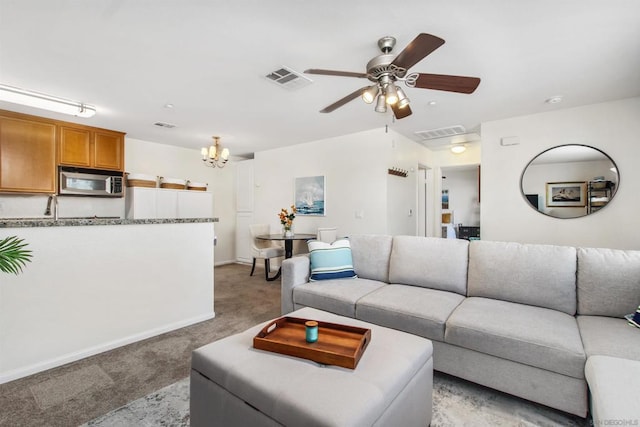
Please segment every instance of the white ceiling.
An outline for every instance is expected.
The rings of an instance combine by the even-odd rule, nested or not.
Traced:
[[[640,95],[640,0],[455,0],[406,0],[402,1],[356,0],[295,1],[291,0],[134,0],[0,0],[0,83],[89,103],[97,106],[98,114],[90,119],[77,119],[0,102],[2,108],[123,131],[133,138],[193,148],[210,145],[212,135],[222,135],[222,143],[237,155],[387,126],[419,142],[414,132],[462,124],[470,132],[478,132],[481,122]],[[312,68],[365,72],[365,63],[378,54],[377,39],[388,34],[397,38],[396,55],[421,31],[442,37],[447,43],[413,67],[411,71],[480,77],[482,81],[474,94],[466,95],[405,87],[414,115],[394,123],[391,113],[381,114],[357,99],[327,115],[318,111],[369,82],[363,79],[312,75],[313,84],[293,91],[278,86],[263,77],[284,65],[300,72]],[[560,104],[546,104],[544,99],[561,94],[564,99]],[[158,121],[176,124],[173,130],[152,125]],[[163,107],[171,102],[173,109]]]

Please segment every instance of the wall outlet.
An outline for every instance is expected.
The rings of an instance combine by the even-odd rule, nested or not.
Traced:
[[[355,218],[358,219],[363,219],[364,217],[364,211],[362,210],[356,210],[355,213]]]

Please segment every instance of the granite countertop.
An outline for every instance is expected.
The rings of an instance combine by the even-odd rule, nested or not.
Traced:
[[[0,218],[0,228],[44,227],[71,226],[115,225],[153,224],[199,223],[218,222],[219,218],[201,218],[159,219],[126,219],[111,217],[75,217],[73,218],[60,218],[56,220],[49,218]]]

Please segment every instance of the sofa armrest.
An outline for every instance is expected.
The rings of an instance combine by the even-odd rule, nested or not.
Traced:
[[[310,261],[307,255],[301,255],[283,260],[281,267],[282,271],[281,280],[281,313],[284,314],[294,311],[293,292],[293,288],[299,285],[309,282]]]

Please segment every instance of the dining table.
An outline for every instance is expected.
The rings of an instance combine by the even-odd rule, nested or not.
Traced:
[[[290,236],[285,236],[282,234],[273,234],[257,235],[256,238],[262,240],[280,241],[284,241],[285,259],[291,258],[293,255],[293,241],[305,241],[317,238],[316,234],[297,233]],[[280,278],[281,274],[281,266],[275,276],[267,278],[267,281],[274,281]]]

